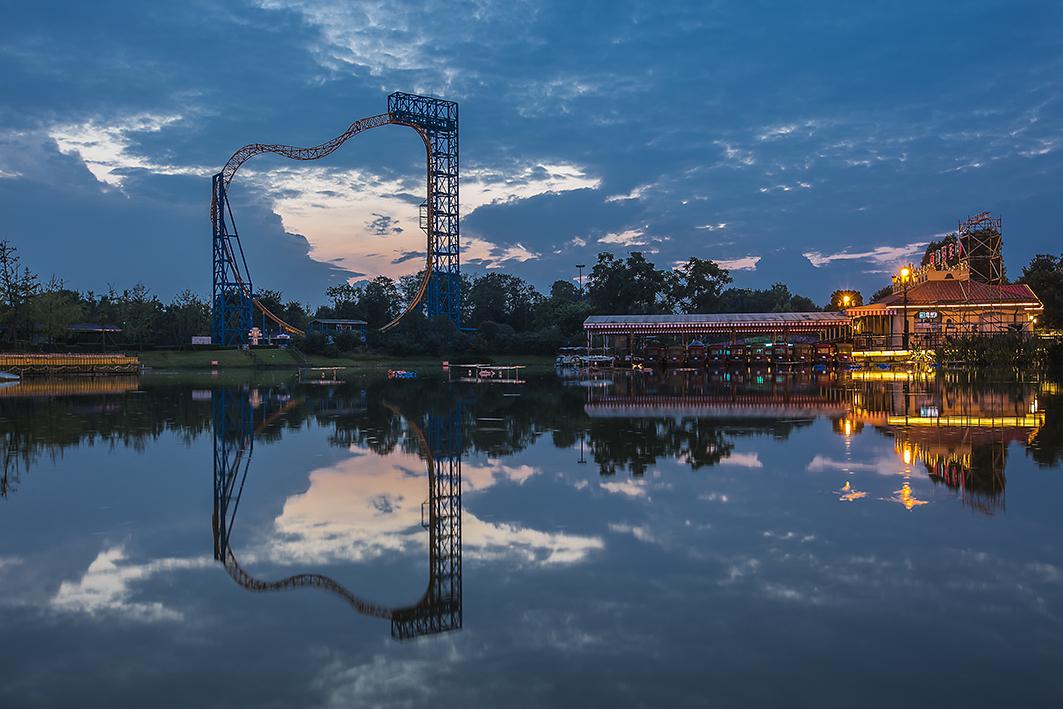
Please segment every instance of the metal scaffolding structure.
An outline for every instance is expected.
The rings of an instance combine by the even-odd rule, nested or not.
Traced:
[[[445,316],[460,328],[461,293],[460,260],[458,103],[451,101],[396,91],[388,97],[388,112],[356,121],[338,136],[317,146],[309,147],[254,143],[238,149],[212,181],[211,210],[213,250],[212,340],[216,345],[242,345],[248,343],[255,308],[286,333],[301,335],[305,334],[271,311],[255,297],[250,274],[228,197],[228,190],[237,171],[250,158],[263,153],[270,153],[301,161],[316,160],[328,156],[356,134],[385,125],[401,125],[414,129],[422,139],[426,152],[426,199],[422,207],[421,223],[426,235],[426,259],[421,284],[415,296],[400,315],[382,327],[383,332],[390,329],[412,310],[426,306],[428,317]]]
[[[461,292],[460,265],[458,104],[451,101],[399,92],[395,92],[388,97],[388,111],[395,121],[420,127],[430,143],[430,161],[428,179],[428,194],[424,207],[422,224],[428,236],[429,259],[431,263],[431,276],[428,286],[426,310],[428,317],[445,316],[460,328]]]
[[[247,590],[261,592],[309,588],[325,590],[343,599],[359,614],[390,620],[392,637],[401,640],[460,629],[462,624],[461,453],[461,410],[457,403],[448,416],[429,416],[427,438],[419,425],[407,419],[408,431],[418,440],[428,471],[428,499],[422,506],[422,524],[429,532],[429,580],[427,589],[419,601],[409,606],[394,608],[363,599],[329,576],[315,573],[301,573],[273,581],[260,580],[242,567],[231,547],[232,532],[250,466],[255,436],[300,401],[263,396],[256,390],[234,392],[218,389],[213,393],[214,485],[212,520],[214,555],[234,581]]]

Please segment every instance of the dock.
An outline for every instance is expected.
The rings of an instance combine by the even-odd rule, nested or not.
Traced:
[[[40,376],[91,375],[137,374],[140,370],[140,362],[138,357],[124,354],[44,354],[22,353],[0,353],[0,370],[23,377]]]

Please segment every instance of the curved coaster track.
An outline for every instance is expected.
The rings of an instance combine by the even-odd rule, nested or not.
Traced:
[[[457,405],[448,417],[429,416],[429,435],[413,420],[406,419],[407,429],[417,441],[428,472],[428,498],[422,507],[422,524],[429,532],[429,577],[427,588],[418,601],[406,606],[390,607],[362,598],[331,577],[316,573],[301,573],[274,580],[260,580],[242,567],[231,547],[231,535],[250,466],[255,437],[302,402],[292,398],[270,411],[272,397],[258,398],[258,414],[248,394],[216,390],[214,401],[214,499],[212,519],[215,558],[238,585],[250,591],[264,592],[311,588],[325,590],[342,599],[361,615],[390,620],[392,636],[400,640],[462,628],[461,519],[461,484],[460,411]],[[388,406],[398,416],[403,416],[396,408]]]
[[[421,207],[421,225],[426,233],[426,259],[419,288],[401,314],[379,329],[384,332],[396,326],[408,313],[425,304],[428,317],[443,315],[460,327],[460,244],[458,209],[458,103],[396,91],[388,97],[388,112],[355,121],[341,134],[317,146],[301,147],[278,144],[252,143],[237,150],[213,179],[210,211],[213,237],[212,342],[221,345],[246,344],[254,322],[253,311],[257,310],[286,333],[303,336],[304,332],[268,309],[255,295],[246,259],[228,197],[228,190],[239,168],[251,158],[266,152],[301,161],[318,160],[331,154],[355,135],[385,125],[399,125],[411,128],[422,138],[426,153],[426,198]]]

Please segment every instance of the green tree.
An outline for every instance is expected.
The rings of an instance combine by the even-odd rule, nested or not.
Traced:
[[[150,295],[148,288],[142,283],[138,283],[130,290],[124,290],[118,300],[117,307],[124,330],[124,334],[126,341],[139,347],[156,342],[158,338],[157,325],[163,310],[161,302],[155,297]]]
[[[599,313],[632,314],[672,313],[675,304],[673,300],[678,276],[674,271],[660,271],[639,252],[632,252],[625,261],[618,259],[609,252],[599,253],[597,262],[591,271],[588,281],[588,298],[592,312]]]
[[[388,323],[399,314],[402,302],[398,288],[393,280],[385,276],[379,276],[370,282],[361,290],[358,309],[370,328],[378,328]]]
[[[1024,268],[1019,282],[1028,284],[1044,305],[1045,310],[1040,322],[1045,326],[1052,328],[1063,328],[1063,253],[1058,257],[1047,254],[1037,254]]]
[[[0,322],[5,328],[8,341],[13,344],[18,340],[19,336],[28,337],[32,329],[32,320],[29,310],[29,302],[39,291],[38,277],[27,268],[22,266],[15,247],[7,240],[0,242]]]
[[[870,299],[872,303],[877,302],[892,294],[893,290],[892,285],[886,285],[873,293]]]
[[[850,307],[857,307],[863,305],[863,299],[862,295],[859,291],[848,289],[840,289],[832,292],[826,310],[833,311],[840,311]]]
[[[196,335],[207,335],[210,331],[210,306],[190,290],[186,289],[176,296],[165,311],[164,316],[172,343],[179,347],[189,345],[192,337]]]
[[[65,289],[62,281],[53,277],[46,288],[29,299],[29,312],[34,325],[50,344],[68,340],[70,326],[83,318],[84,310],[78,293]]]
[[[724,287],[733,281],[728,271],[722,268],[714,261],[691,257],[686,263],[676,268],[679,277],[676,281],[673,299],[681,311],[687,313],[710,313],[714,311]]]

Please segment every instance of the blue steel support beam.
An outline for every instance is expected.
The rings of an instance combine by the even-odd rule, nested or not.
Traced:
[[[427,207],[428,245],[432,258],[432,271],[427,292],[426,314],[430,317],[445,316],[460,328],[461,297],[459,209],[459,178],[458,103],[451,101],[400,92],[388,96],[388,111],[395,120],[416,125],[427,133],[431,145]]]
[[[247,343],[249,331],[253,325],[252,285],[242,247],[229,207],[223,176],[219,174],[213,177],[212,214],[213,247],[212,296],[212,343],[220,345],[242,345]]]

